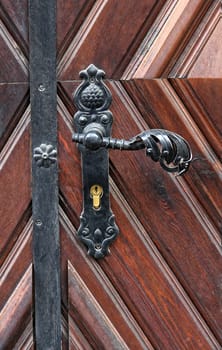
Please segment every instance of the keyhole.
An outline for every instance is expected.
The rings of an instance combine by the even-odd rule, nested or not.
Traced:
[[[90,196],[93,200],[93,209],[98,210],[100,209],[101,205],[101,198],[103,194],[103,188],[101,186],[97,185],[93,185],[90,189]]]

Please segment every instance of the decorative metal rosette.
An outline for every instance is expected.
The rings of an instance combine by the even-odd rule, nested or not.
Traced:
[[[35,148],[34,151],[33,157],[39,167],[47,167],[45,168],[51,167],[49,166],[57,161],[57,152],[55,148],[50,144],[41,144],[40,146]]]

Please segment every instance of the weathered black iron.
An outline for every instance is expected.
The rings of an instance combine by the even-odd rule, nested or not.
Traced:
[[[179,176],[187,171],[192,158],[190,147],[186,140],[179,135],[166,130],[156,129],[145,131],[129,140],[119,140],[110,137],[113,118],[111,113],[108,109],[112,101],[111,93],[103,81],[105,73],[91,64],[87,69],[80,72],[80,76],[84,80],[74,93],[74,101],[78,109],[74,117],[74,125],[77,132],[73,134],[72,140],[78,143],[82,158],[83,193],[84,199],[83,211],[80,218],[80,226],[78,231],[78,235],[83,242],[88,248],[88,253],[96,258],[104,257],[108,253],[109,245],[116,237],[119,230],[115,223],[114,216],[110,208],[109,195],[109,186],[108,179],[109,171],[108,148],[124,150],[138,150],[144,148],[146,149],[146,154],[151,157],[153,161],[159,161],[162,168],[169,172],[176,172]],[[97,188],[96,192],[92,195],[91,188]],[[92,203],[97,202],[96,206]]]
[[[96,258],[104,257],[108,253],[109,245],[116,237],[119,230],[115,223],[114,216],[110,208],[109,195],[109,183],[108,179],[109,171],[108,148],[124,150],[138,150],[146,147],[146,154],[151,157],[154,161],[159,161],[162,168],[169,172],[176,172],[179,176],[187,171],[192,158],[190,147],[186,140],[179,135],[166,130],[156,129],[145,131],[128,141],[114,139],[110,137],[113,118],[111,113],[108,109],[112,101],[111,93],[103,81],[105,73],[91,64],[87,69],[80,72],[80,77],[84,79],[74,94],[74,101],[78,109],[74,117],[74,125],[77,132],[73,134],[72,140],[78,143],[82,158],[82,166],[83,188],[84,204],[83,211],[80,218],[80,226],[78,232],[78,236],[88,248],[88,253]],[[91,191],[92,187],[98,189],[93,196]],[[94,201],[98,202],[95,208]]]
[[[34,306],[35,348],[40,350],[45,349],[50,349],[57,350],[61,349],[61,308],[60,285],[60,262],[59,239],[58,206],[58,176],[57,153],[57,146],[56,75],[56,0],[29,0],[29,11],[30,59],[30,85],[32,140],[32,150],[33,154],[32,169],[32,197],[33,219],[33,256],[34,290]]]

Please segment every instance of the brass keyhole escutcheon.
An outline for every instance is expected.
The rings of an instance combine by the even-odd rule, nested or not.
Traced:
[[[103,188],[99,185],[95,184],[97,185],[93,185],[90,189],[90,195],[93,200],[93,209],[97,210],[100,209],[101,203],[101,198],[103,194]]]

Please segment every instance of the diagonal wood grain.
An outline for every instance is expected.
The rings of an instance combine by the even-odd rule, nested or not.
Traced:
[[[62,253],[63,303],[68,309],[68,293],[65,281],[66,281],[67,259],[71,262],[81,277],[85,282],[93,295],[99,297],[99,303],[109,319],[128,345],[128,347],[146,349],[146,348],[153,349],[149,341],[124,304],[124,300],[120,298],[102,270],[91,261],[88,260],[85,252],[79,244],[73,234],[74,229],[71,223],[63,211],[64,210],[60,210],[62,230],[61,231]],[[76,253],[73,254],[73,249]],[[78,338],[78,331],[76,335]]]
[[[117,330],[116,330],[95,298],[76,271],[70,263],[68,263],[68,275],[69,297],[70,316],[78,320],[78,321],[85,330],[85,335],[89,340],[92,347],[125,349],[129,349],[124,341],[120,336]]]
[[[153,330],[155,329],[154,333],[156,334],[158,333],[157,328],[161,329],[162,345],[166,348],[171,346],[172,349],[173,345],[176,348],[184,342],[180,337],[182,333],[181,326],[182,328],[182,324],[190,324],[191,320],[190,319],[188,323],[180,319],[181,323],[178,320],[179,320],[179,316],[174,315],[170,315],[172,311],[170,307],[168,310],[169,314],[164,316],[160,313],[161,303],[161,299],[155,301],[154,304],[155,305],[154,309],[158,307],[158,314],[162,315],[162,319],[168,319],[177,320],[177,324],[179,322],[180,326],[180,330],[174,331],[174,337],[173,334],[169,341],[169,329],[168,329],[166,338],[167,339],[163,340],[164,336],[164,332],[161,328],[161,323],[160,319],[154,321],[157,316],[155,313],[151,312],[152,308],[147,304],[139,306],[137,300],[139,300],[139,296],[141,291],[138,287],[138,282],[134,285],[133,280],[129,278],[129,272],[122,272],[121,276],[121,280],[117,280],[120,286],[116,284],[116,279],[118,275],[118,271],[127,267],[127,271],[132,268],[133,260],[135,265],[136,256],[139,262],[142,258],[137,257],[136,252],[140,255],[139,250],[143,251],[142,252],[142,257],[145,253],[143,245],[142,243],[140,247],[139,241],[137,241],[135,235],[132,243],[128,239],[129,233],[129,227],[127,227],[127,222],[132,221],[132,217],[130,215],[124,223],[123,215],[122,217],[119,212],[121,212],[120,208],[116,208],[116,203],[113,203],[114,212],[119,214],[121,219],[119,217],[119,222],[121,221],[122,232],[123,236],[127,231],[127,237],[125,235],[124,248],[121,252],[122,259],[121,260],[121,265],[119,261],[118,263],[118,267],[114,274],[113,266],[117,264],[117,262],[114,263],[110,262],[112,268],[108,268],[106,271],[108,274],[110,278],[120,294],[124,291],[123,298],[127,304],[128,307],[136,318],[138,318],[141,325],[143,324],[143,329],[146,329],[145,333],[149,335],[149,337],[155,345],[155,346],[159,346],[157,340],[153,340],[153,332],[150,333],[149,327],[154,327]],[[122,193],[126,196],[127,200],[130,204],[134,210],[137,215],[138,219],[142,220],[142,222],[145,228],[151,235],[152,238],[154,238],[156,233],[152,232],[154,229],[151,230],[150,226],[147,225],[147,219],[149,216],[153,226],[153,219],[154,219],[153,215],[155,215],[153,206],[150,213],[148,207],[144,208],[144,197],[148,199],[146,194],[148,191],[149,197],[153,195],[149,193],[153,191],[151,190],[151,185],[149,190],[147,189],[147,185],[143,179],[143,172],[139,174],[135,167],[139,166],[141,169],[141,157],[145,155],[130,155],[128,155],[127,160],[128,160],[128,164],[123,163],[122,159],[122,155],[121,153],[111,156],[112,162],[112,167],[116,166],[114,171],[114,167],[112,171],[116,181],[119,185]],[[114,102],[115,106],[113,110],[116,113],[114,114],[116,118],[121,118],[122,121],[118,120],[118,133],[119,134],[115,135],[119,137],[124,136],[120,133],[123,132],[125,137],[127,137],[127,133],[133,132],[133,128],[134,122],[133,122],[128,119],[127,124],[124,120],[123,116],[127,116],[126,104],[121,102],[120,98],[114,93]],[[72,180],[67,176],[61,181],[61,185],[63,189],[63,193],[67,199],[71,188],[70,186],[71,184],[70,181],[74,181],[73,182],[73,189],[77,187],[74,183],[75,179],[73,178]],[[165,192],[159,191],[154,195],[158,194],[163,202],[163,208],[157,208],[156,214],[157,214],[159,219],[158,209],[164,211],[168,210],[166,206],[165,201],[166,201],[163,196]],[[143,270],[146,270],[146,264],[148,264],[150,270],[151,263],[147,261],[149,260],[147,256],[146,259],[141,261],[142,267],[143,265]],[[174,272],[181,277],[178,272],[179,270],[179,265],[177,270],[174,268],[180,263],[174,259],[174,263],[172,264]],[[127,181],[132,188],[127,190],[123,187],[127,186],[123,179],[127,177]],[[140,276],[139,270],[132,270],[132,276]],[[151,295],[156,299],[158,294],[156,290],[152,290]],[[183,303],[172,301],[169,305],[180,305],[181,308]],[[65,182],[67,178],[69,178],[69,190],[67,192]],[[158,178],[163,180],[163,177],[158,175],[155,170],[155,176],[152,176],[157,180]],[[144,272],[143,277],[139,282],[143,286],[141,290],[144,290]],[[194,336],[190,338],[190,343],[193,347],[195,343]],[[147,281],[149,280],[153,280],[155,273],[152,271],[151,277],[147,277]],[[198,323],[203,325],[204,321],[198,315]],[[135,186],[135,177],[142,181]],[[160,286],[162,282],[155,282],[155,279],[153,287],[156,286]],[[141,294],[140,300],[146,300],[147,297],[145,295]],[[191,309],[188,313],[188,317],[196,317],[192,314]],[[129,165],[131,169],[133,165],[133,169],[132,176],[130,176],[129,169]],[[205,334],[207,340],[210,333],[209,329]],[[129,299],[129,294],[131,294],[131,288],[134,292],[131,297],[133,299]],[[191,336],[186,336],[182,337],[185,339],[188,344],[189,342],[187,339]],[[122,175],[119,172],[121,167],[124,168]],[[166,293],[169,299],[170,293],[168,289]],[[68,84],[71,91],[71,83],[66,83],[66,88]],[[67,158],[67,159],[63,161],[68,163],[71,158]],[[136,195],[133,194],[137,192],[134,188],[138,186],[138,191]],[[127,251],[127,248],[131,246],[132,251]],[[180,247],[178,249],[180,256],[182,256]],[[172,218],[169,211],[169,218],[172,222]],[[157,219],[155,220],[154,227],[158,223]],[[136,162],[140,160],[140,165],[136,165]],[[175,337],[175,333],[179,337],[177,341]],[[118,250],[118,240],[115,246]],[[166,285],[161,289],[166,291]],[[157,262],[153,263],[156,269]],[[182,313],[184,315],[185,311],[181,312],[181,310],[178,315]],[[67,142],[62,141],[65,145],[68,143],[68,139]],[[133,195],[131,199],[129,196],[129,193]],[[164,231],[163,227],[162,225],[162,229],[156,231]],[[184,210],[187,210],[186,205],[184,205]],[[200,341],[201,337],[200,338],[197,336],[198,342]],[[182,205],[182,201],[177,199],[178,203],[179,201]],[[130,288],[130,282],[134,287]],[[65,118],[68,123],[69,117]],[[117,168],[119,173],[116,177]],[[143,196],[139,195],[142,190]],[[148,318],[147,313],[152,315]],[[192,330],[191,333],[195,332],[192,326]],[[159,277],[160,272],[155,275]],[[215,339],[214,338],[211,333],[211,339]],[[150,281],[149,283],[149,289],[151,288]],[[134,135],[138,132],[134,130]],[[164,256],[166,259],[166,254],[164,251]],[[112,258],[107,258],[107,262]],[[143,310],[147,310],[144,315]],[[184,262],[183,267],[186,271]],[[183,244],[182,245],[181,249],[184,249]],[[130,257],[130,260],[129,260],[125,257]],[[194,278],[194,272],[191,277]],[[134,128],[138,128],[138,126],[134,126]],[[119,237],[119,245],[121,239]],[[162,237],[160,241],[164,241]],[[150,176],[150,174],[147,173],[147,176]],[[208,327],[205,325],[205,330]],[[202,341],[204,341],[205,338],[203,337]],[[122,291],[120,293],[119,287]],[[172,328],[172,321],[170,323]],[[163,323],[165,328],[167,326]],[[188,330],[184,331],[189,333]],[[66,109],[66,113],[70,113],[67,111]],[[71,138],[71,132],[69,137]],[[143,211],[141,209],[143,205]],[[173,232],[176,232],[175,228]],[[154,326],[156,321],[156,327]],[[217,340],[213,340],[214,343]],[[135,163],[135,158],[137,160]],[[144,163],[146,160],[144,158]],[[152,213],[152,218],[150,217]],[[131,236],[134,234],[132,232]],[[149,298],[151,297],[149,293]],[[164,307],[166,310],[166,305]],[[175,312],[175,307],[173,309]],[[209,344],[209,349],[211,346]],[[116,92],[114,89],[113,92]],[[157,225],[160,227],[160,224]],[[107,271],[111,271],[113,272],[108,272]],[[135,296],[136,293],[137,299]],[[137,305],[137,308],[134,307]],[[63,112],[65,111],[63,108]],[[141,189],[141,185],[143,186]],[[112,257],[113,258],[114,251]],[[189,272],[187,275],[189,276]],[[178,292],[177,290],[176,296]],[[113,131],[116,132],[116,130]],[[74,162],[73,165],[74,168]],[[144,167],[145,170],[145,164]],[[118,220],[118,214],[117,217]],[[148,294],[148,288],[147,291]]]
[[[29,323],[31,318],[32,291],[32,268],[31,264],[21,279],[17,287],[11,295],[1,312],[0,317],[0,345],[2,349],[13,349],[18,339]]]
[[[29,123],[29,113],[28,109],[19,122],[2,150],[0,155],[1,173],[0,191],[1,195],[0,223],[1,231],[1,238],[0,242],[1,258],[2,260],[6,256],[11,248],[10,248],[17,237],[15,234],[13,237],[13,232],[16,228],[20,219],[22,218],[30,203],[31,198],[30,177],[30,162],[29,155],[30,157],[29,148],[30,144]]]
[[[127,1],[127,7],[124,1],[112,0],[107,1],[99,0],[94,5],[77,34],[73,38],[68,48],[58,64],[58,68],[59,80],[69,80],[78,78],[78,72],[91,63],[103,67],[109,77],[120,78],[131,57],[137,48],[143,37],[145,31],[148,30],[164,1],[146,0],[139,0],[136,7],[134,0]]]
[[[27,58],[28,55],[28,0],[22,0],[18,1],[10,0],[1,0],[0,9],[0,16],[11,34],[15,39],[20,49]]]

